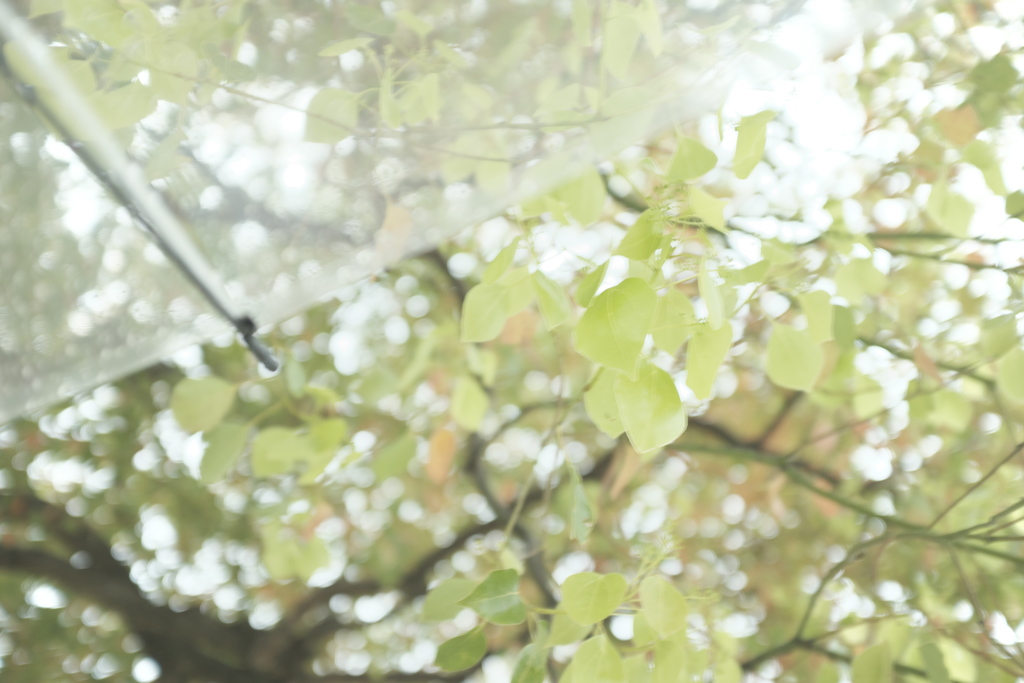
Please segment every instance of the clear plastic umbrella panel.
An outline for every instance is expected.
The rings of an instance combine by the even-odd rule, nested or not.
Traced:
[[[128,0],[0,0],[0,40],[4,41],[0,105],[0,422],[147,365],[189,344],[237,329],[266,364],[274,365],[253,335],[256,326],[279,322],[345,284],[437,243],[519,201],[543,212],[554,202],[578,208],[600,178],[593,163],[655,133],[720,105],[730,85],[741,79],[766,86],[800,61],[802,48],[833,49],[879,18],[869,3],[773,1],[577,0],[401,0],[380,3],[251,1],[167,3]],[[581,224],[597,216],[576,215]]]

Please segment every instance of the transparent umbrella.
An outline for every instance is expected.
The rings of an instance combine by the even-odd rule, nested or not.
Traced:
[[[604,0],[399,0],[382,3],[249,1],[150,4],[129,0],[32,0],[27,11],[0,0],[4,85],[0,91],[0,346],[0,422],[147,365],[185,346],[236,329],[268,368],[277,362],[255,337],[256,327],[281,321],[359,277],[432,246],[518,202],[528,211],[564,211],[582,224],[597,219],[605,189],[593,163],[719,105],[738,80],[767,87],[803,58],[841,47],[855,32],[910,8],[891,3],[826,1]]]

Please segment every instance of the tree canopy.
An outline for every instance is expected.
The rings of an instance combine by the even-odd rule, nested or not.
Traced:
[[[322,683],[453,680],[572,683],[1014,681],[1024,677],[1024,538],[1021,534],[1024,421],[1022,134],[1024,13],[1020,3],[952,1],[917,13],[796,76],[785,90],[740,89],[715,113],[677,118],[668,133],[585,166],[455,238],[345,288],[277,326],[268,338],[284,360],[280,373],[262,372],[241,345],[223,337],[0,429],[0,679],[14,683],[48,680],[196,683]],[[451,66],[474,52],[446,43],[443,12],[425,2],[419,15],[400,3],[294,6],[283,23],[267,20],[258,3],[34,2],[36,21],[61,25],[69,70],[109,106],[110,126],[128,131],[163,101],[168,117],[221,96],[223,110],[286,94],[242,86],[289,62],[309,71],[374,63],[315,93],[301,113],[307,143],[336,150],[376,126],[407,132],[442,115],[435,61]],[[544,10],[565,24],[586,60],[559,54],[574,77],[599,79],[548,99],[529,124],[504,118],[488,156],[511,153],[518,124],[548,141],[579,122],[603,124],[617,117],[586,97],[661,51],[660,2],[575,2]],[[156,185],[183,182],[205,199],[183,208],[199,227],[238,213],[277,230],[288,219],[287,198],[272,189],[245,191],[197,171],[171,124],[124,137],[149,157]],[[347,244],[394,249],[396,207],[410,215],[457,183],[502,189],[524,181],[513,161],[473,158],[482,141],[461,129],[436,187],[384,191],[357,207],[324,209],[328,221],[374,216],[378,230]],[[29,113],[7,87],[0,115],[0,205],[53,216],[68,164],[41,154],[54,140],[45,129],[27,133]],[[490,59],[522,59],[507,47],[543,24],[528,3],[511,3],[507,37],[480,50]],[[467,86],[460,126],[497,116],[481,93]],[[69,254],[117,233],[115,209],[94,233],[59,243]],[[348,157],[324,162],[325,181],[366,168]],[[46,266],[37,285],[48,298],[67,291]],[[134,40],[140,33],[173,37],[148,53]],[[250,51],[234,32],[263,37]],[[34,239],[5,227],[1,240]],[[227,247],[201,235],[212,254]],[[244,260],[228,266],[244,282]]]

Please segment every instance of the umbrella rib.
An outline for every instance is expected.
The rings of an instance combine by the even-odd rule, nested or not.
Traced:
[[[83,163],[130,213],[136,221],[151,237],[168,259],[180,270],[217,312],[235,327],[246,345],[261,364],[272,372],[279,367],[279,362],[270,349],[255,336],[257,327],[251,316],[237,309],[228,296],[218,273],[207,260],[169,207],[163,195],[144,180],[140,170],[118,143],[91,106],[52,59],[46,45],[30,25],[15,12],[7,0],[0,0],[0,39],[18,45],[36,75],[61,99],[61,110],[74,113],[76,125],[92,142],[88,144],[74,134],[55,107],[36,96],[35,88],[17,76],[0,52],[0,68],[18,96],[52,127]]]

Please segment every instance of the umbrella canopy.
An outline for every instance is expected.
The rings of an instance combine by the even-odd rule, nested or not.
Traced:
[[[730,86],[740,80],[767,86],[807,54],[836,48],[861,27],[877,24],[880,10],[870,3],[814,2],[719,2],[479,0],[459,4],[438,0],[404,0],[386,3],[266,1],[153,5],[109,0],[33,0],[23,22],[9,0],[0,0],[0,26],[7,83],[0,96],[0,269],[3,274],[0,312],[0,421],[152,363],[182,347],[238,329],[251,343],[253,327],[279,322],[348,282],[434,244],[520,201],[524,212],[559,211],[584,224],[598,217],[605,187],[592,164],[631,144],[720,105]],[[799,44],[784,39],[795,30],[807,39]]]

